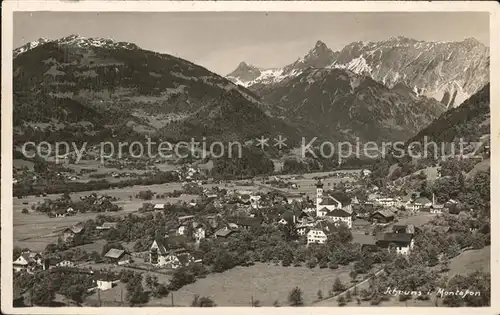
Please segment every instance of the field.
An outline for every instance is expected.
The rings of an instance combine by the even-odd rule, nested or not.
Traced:
[[[56,242],[58,237],[57,233],[62,229],[70,226],[82,221],[95,218],[100,213],[85,213],[67,217],[55,218],[50,218],[44,214],[31,211],[31,206],[38,203],[42,203],[44,199],[56,199],[60,197],[60,193],[44,197],[28,196],[21,199],[13,198],[13,222],[14,246],[26,247],[36,251],[43,250],[47,244]],[[159,185],[125,187],[125,188],[95,191],[101,195],[106,194],[119,199],[116,204],[124,208],[122,211],[104,213],[107,215],[123,215],[135,212],[140,208],[145,201],[135,198],[135,196],[139,191],[148,190],[159,193],[170,192],[181,189],[181,183],[171,183]],[[155,199],[149,202],[156,203],[174,203],[178,201],[189,201],[197,197],[193,195],[182,195],[178,198]],[[80,196],[86,196],[94,192],[92,191],[73,193],[70,195],[73,200],[78,200]],[[21,211],[24,207],[30,210],[30,214],[22,214]]]
[[[325,297],[337,276],[345,283],[350,281],[349,273],[350,267],[340,267],[336,270],[315,268],[311,269],[304,267],[283,267],[259,263],[249,267],[237,267],[219,274],[210,274],[206,277],[182,288],[174,293],[174,305],[189,306],[195,294],[212,298],[220,306],[250,306],[252,298],[259,301],[261,306],[272,306],[275,300],[282,305],[286,305],[289,292],[297,286],[302,289],[305,303],[309,304],[316,300],[318,290],[321,289]],[[164,305],[171,305],[171,296],[160,299],[152,299],[147,306]]]
[[[471,178],[473,178],[477,172],[487,172],[490,167],[490,159],[485,159],[474,166],[474,168],[466,175],[468,179]]]
[[[447,272],[450,277],[457,274],[465,274],[476,271],[490,271],[491,246],[487,246],[477,250],[470,250],[462,252],[460,255],[454,258],[450,262],[450,270]]]
[[[279,178],[291,183],[297,184],[297,189],[281,189],[283,188],[277,189],[285,192],[298,194],[299,193],[303,193],[312,197],[316,195],[316,184],[318,180],[313,178],[320,177],[335,173],[336,172],[318,172],[316,173],[308,173],[300,176],[298,175],[294,175],[278,176]],[[329,178],[322,179],[324,186],[324,190],[333,189],[333,184],[341,182],[349,182],[355,180],[352,178],[348,178],[333,177]],[[339,172],[348,173],[353,173],[358,174],[362,170],[343,170]]]

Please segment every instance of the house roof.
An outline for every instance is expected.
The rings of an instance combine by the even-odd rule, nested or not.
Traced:
[[[337,205],[341,202],[339,201],[333,197],[329,195],[323,199],[320,204],[321,205]]]
[[[57,214],[65,214],[67,212],[66,209],[62,208],[58,208],[60,209],[56,209],[55,212]]]
[[[393,217],[395,216],[394,212],[393,212],[389,210],[380,210],[376,211],[373,215],[377,214],[377,213],[387,218]]]
[[[158,247],[158,252],[163,255],[166,254],[167,254],[167,246],[165,240],[161,238],[155,238],[154,243],[155,241]]]
[[[125,250],[123,250],[112,248],[106,253],[104,257],[108,258],[117,259],[121,257],[125,252]]]
[[[28,264],[29,264],[34,260],[30,257],[29,253],[23,253],[19,255],[15,260],[20,259],[18,258],[23,257],[24,259],[27,263]]]
[[[74,225],[74,226],[66,228],[64,231],[65,232],[69,231],[75,234],[77,234],[81,232],[82,232],[84,227],[81,225]]]
[[[116,227],[118,223],[116,222],[106,222],[102,224],[102,227],[109,228],[114,228]]]
[[[261,225],[263,219],[259,217],[239,217],[232,220],[238,225],[256,227]]]
[[[360,233],[356,233],[351,235],[353,236],[352,243],[364,245],[375,245],[376,243],[376,238],[372,235],[367,235]]]
[[[191,256],[188,252],[184,252],[184,253],[179,254],[176,256],[179,261],[184,265],[188,264],[191,258]]]
[[[411,195],[408,195],[401,197],[401,201],[406,202],[410,201],[412,198],[412,196]]]
[[[312,231],[322,232],[326,235],[325,231],[323,229],[319,228],[311,228],[308,232],[308,233]]]
[[[352,215],[346,211],[342,209],[336,209],[332,211],[329,211],[326,215],[326,216],[335,217],[349,217]]]
[[[220,229],[215,232],[215,235],[219,237],[225,237],[229,235],[234,232],[236,231],[232,229],[229,229],[226,227]]]
[[[155,204],[154,207],[154,209],[164,209],[165,205],[164,203],[158,203],[160,204]]]
[[[432,203],[431,200],[430,200],[426,197],[419,197],[415,199],[415,203],[424,204]]]
[[[408,233],[379,233],[376,238],[378,243],[379,242],[386,242],[405,243],[410,243],[413,237],[413,235]]]
[[[296,210],[292,211],[290,210],[286,210],[281,216],[281,218],[285,219],[287,221],[292,221],[294,215],[296,218],[300,218],[306,216],[308,216],[309,215],[301,210]]]
[[[179,221],[186,220],[194,218],[194,215],[184,215],[186,216],[182,216],[178,217],[178,219]]]

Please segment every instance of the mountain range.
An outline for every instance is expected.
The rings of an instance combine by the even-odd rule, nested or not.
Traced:
[[[85,38],[74,35],[52,41],[45,41],[39,44],[31,43],[18,50],[18,54],[14,59],[14,126],[18,127],[31,123],[59,125],[67,123],[86,123],[87,128],[95,129],[125,126],[138,133],[175,134],[182,138],[182,134],[173,130],[174,126],[180,130],[203,130],[211,132],[200,118],[218,120],[223,127],[229,118],[234,125],[233,135],[240,139],[264,133],[268,129],[277,124],[276,119],[265,113],[266,106],[250,91],[202,67],[185,60],[168,55],[144,50],[131,43],[115,42],[107,39]],[[254,122],[246,119],[254,116],[259,117],[260,128],[251,135],[241,133],[252,129],[245,127]],[[239,119],[234,116],[225,117],[232,112],[239,112]],[[232,102],[218,102],[227,98]],[[209,111],[211,116],[201,115]],[[220,106],[220,111],[213,107]]]
[[[261,69],[243,62],[226,77],[239,84],[248,87],[252,90],[258,91],[266,85],[272,85],[301,74],[306,67],[322,68],[335,68],[346,69],[358,74],[365,75],[391,88],[398,84],[405,84],[418,95],[423,95],[436,99],[448,107],[454,107],[459,105],[466,99],[478,91],[489,82],[489,48],[472,37],[459,42],[426,42],[399,36],[377,42],[354,42],[346,46],[341,51],[333,51],[320,41],[302,58],[282,68],[276,69]]]
[[[223,77],[189,61],[169,55],[145,50],[131,43],[73,35],[55,40],[40,39],[14,50],[13,82],[14,86],[14,123],[16,138],[37,136],[42,139],[71,134],[83,138],[122,135],[126,138],[147,134],[174,141],[205,137],[210,140],[249,140],[263,135],[275,137],[279,134],[297,141],[300,137],[317,136],[330,140],[351,140],[358,137],[363,141],[406,140],[427,126],[450,106],[459,102],[464,95],[472,94],[487,83],[489,59],[487,53],[477,41],[469,40],[457,43],[428,43],[399,38],[377,43],[352,43],[339,52],[332,51],[321,40],[302,58],[281,69],[259,69],[242,62],[229,76]],[[444,95],[439,101],[434,97],[438,91]],[[40,136],[32,128],[46,132]],[[461,58],[467,53],[471,60]]]

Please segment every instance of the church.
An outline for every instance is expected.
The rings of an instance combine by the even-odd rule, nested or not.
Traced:
[[[324,195],[323,184],[319,179],[316,185],[316,218],[324,218],[328,221],[335,222],[343,222],[350,228],[352,228],[352,214],[348,209],[344,209],[341,202],[330,195]]]

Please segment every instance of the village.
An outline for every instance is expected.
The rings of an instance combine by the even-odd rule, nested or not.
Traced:
[[[484,226],[463,201],[450,198],[438,200],[435,194],[416,190],[404,191],[378,187],[371,182],[372,171],[367,169],[318,174],[271,176],[242,181],[216,181],[203,175],[201,170],[185,166],[178,174],[182,185],[170,192],[144,190],[122,199],[98,192],[72,197],[68,194],[33,204],[30,211],[22,211],[25,216],[45,215],[54,220],[71,219],[76,224],[56,229],[51,235],[58,241],[48,244],[43,250],[15,247],[13,266],[15,273],[16,301],[23,305],[62,303],[85,303],[93,306],[154,303],[174,307],[174,292],[188,285],[194,285],[209,275],[247,266],[261,266],[268,264],[292,268],[314,268],[332,272],[336,289],[319,289],[303,295],[318,295],[306,303],[320,305],[329,299],[342,306],[357,299],[358,304],[387,301],[387,297],[380,296],[373,284],[366,288],[369,279],[379,278],[385,267],[401,257],[408,261],[419,255],[424,267],[434,272],[435,266],[445,266],[465,249],[479,249],[488,245],[489,226]],[[46,272],[75,275],[68,277],[78,282],[66,284],[70,293],[62,293],[62,289],[40,296],[27,284]],[[211,303],[221,298],[212,292],[200,292],[191,303]],[[141,283],[144,275],[147,283],[139,290],[129,285],[132,278]],[[345,291],[350,296],[354,289],[360,297],[344,299]],[[115,291],[121,287],[118,299],[115,294],[108,299],[106,293]],[[136,206],[135,212],[126,211],[128,202]],[[78,220],[83,215],[93,215],[92,219]],[[185,197],[172,203],[164,200]],[[52,281],[50,276],[45,276],[44,281]],[[124,294],[123,283],[128,283]],[[151,277],[157,279],[151,284]]]

